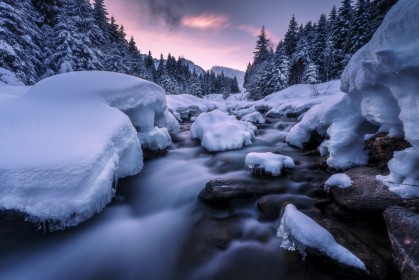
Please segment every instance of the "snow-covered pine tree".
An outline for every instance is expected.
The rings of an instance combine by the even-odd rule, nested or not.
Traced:
[[[240,91],[240,89],[237,78],[235,77],[234,76],[230,83],[230,92],[233,93],[239,93]]]
[[[312,54],[313,62],[318,66],[319,76],[320,80],[326,81],[327,77],[325,70],[325,66],[326,52],[328,35],[327,26],[327,18],[325,14],[322,14],[319,19],[316,26],[315,33],[315,38],[313,44],[313,56]]]
[[[94,0],[93,3],[93,15],[96,23],[100,30],[102,31],[105,42],[104,43],[108,42],[110,41],[109,36],[110,33],[109,28],[109,22],[108,13],[105,5],[104,0]]]
[[[248,73],[247,79],[246,88],[249,92],[249,98],[253,99],[257,99],[261,96],[260,89],[260,82],[264,73],[265,73],[267,67],[273,56],[273,52],[271,48],[271,41],[267,37],[266,31],[264,26],[263,26],[257,40],[254,55],[254,60]]]
[[[290,71],[289,84],[292,85],[302,83],[303,79],[303,74],[305,71],[307,66],[312,60],[311,58],[312,54],[311,47],[308,40],[308,37],[303,33],[300,37],[298,41],[296,50],[293,55],[291,59],[291,67]]]
[[[102,62],[103,56],[99,44],[102,40],[103,34],[96,24],[93,15],[92,9],[88,0],[64,0],[63,7],[58,16],[58,24],[54,27],[55,40],[52,47],[53,52],[49,60],[51,63],[51,69],[56,73],[61,73],[84,70],[102,70],[103,66]]]
[[[109,23],[108,27],[110,44],[107,50],[107,54],[105,62],[105,68],[107,71],[116,72],[127,74],[130,72],[129,65],[129,58],[128,43],[125,38],[126,35],[123,26],[119,26],[116,22],[115,18],[112,16]]]
[[[338,9],[338,14],[334,28],[334,51],[335,65],[336,67],[333,72],[333,78],[339,78],[341,75],[345,67],[349,61],[351,56],[350,51],[351,47],[351,43],[348,39],[350,36],[351,21],[353,16],[353,11],[351,3],[351,0],[342,0],[342,6]]]
[[[58,15],[63,6],[62,0],[32,0],[32,4],[41,16],[41,17],[43,24],[47,25],[52,27],[56,25],[58,21]]]
[[[147,56],[146,56],[144,60],[146,71],[146,77],[145,79],[153,82],[155,81],[156,71],[155,65],[154,64],[154,60],[151,52],[150,50]]]
[[[43,70],[43,66],[41,62],[41,33],[38,27],[40,23],[38,20],[40,16],[31,4],[30,0],[4,0],[0,2],[0,81],[10,84],[25,84],[29,85],[35,83]]]
[[[320,82],[317,65],[312,62],[308,62],[308,63],[306,66],[302,76],[302,83],[307,84],[315,84],[320,83]]]
[[[138,48],[137,47],[133,37],[132,35],[128,43],[129,61],[129,74],[140,78],[147,79],[147,73],[144,62],[143,58]]]

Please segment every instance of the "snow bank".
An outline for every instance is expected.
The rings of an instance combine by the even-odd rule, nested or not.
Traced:
[[[404,198],[419,196],[419,174],[416,169],[419,164],[419,127],[417,123],[419,116],[419,55],[419,40],[419,1],[402,0],[397,3],[387,15],[370,42],[361,49],[354,55],[343,73],[341,90],[346,93],[339,101],[329,106],[321,105],[326,112],[322,112],[319,107],[305,115],[301,123],[292,130],[288,138],[289,142],[296,145],[300,145],[312,131],[326,131],[330,138],[329,147],[330,156],[327,163],[331,166],[338,168],[347,168],[353,165],[361,165],[366,163],[367,157],[362,148],[364,139],[369,133],[385,132],[392,136],[403,136],[413,147],[397,153],[389,163],[390,175],[377,177],[392,190]],[[377,128],[373,131],[365,129],[372,124]],[[312,119],[313,123],[309,124]]]
[[[226,113],[219,110],[217,110],[210,112],[201,114],[191,126],[191,137],[194,139],[201,139],[201,145],[209,151],[222,151],[242,148],[245,145],[251,145],[256,127],[249,122],[239,121],[233,116],[231,116]]]
[[[154,132],[154,121],[167,122],[164,92],[158,86],[140,79],[120,74],[101,72],[78,72],[55,76],[44,80],[35,85],[23,96],[0,101],[0,132],[2,139],[0,146],[0,209],[20,211],[30,216],[30,220],[37,222],[50,222],[51,229],[76,225],[98,212],[110,202],[114,194],[113,184],[119,178],[137,174],[143,167],[141,147],[134,124],[144,133]],[[132,120],[125,114],[121,110],[130,115]]]
[[[339,93],[340,81],[336,80],[325,83],[314,85],[300,84],[294,85],[283,90],[267,96],[263,99],[256,102],[255,107],[259,110],[261,109],[268,110],[267,115],[276,116],[276,115],[283,116],[298,116],[305,112],[313,106],[321,103],[332,95]]]
[[[179,121],[184,120],[190,120],[191,117],[195,117],[204,112],[212,111],[218,109],[226,111],[226,105],[220,102],[214,100],[210,100],[202,99],[192,95],[186,94],[182,94],[178,95],[167,95],[167,101],[169,110]]]
[[[333,259],[343,264],[364,270],[366,270],[365,264],[348,250],[336,242],[333,236],[326,230],[309,217],[297,210],[294,205],[290,204],[286,206],[277,234],[277,235],[282,241],[281,247],[288,250],[299,250],[301,254],[305,255],[306,248],[310,248],[323,253]]]
[[[260,170],[273,176],[277,176],[281,175],[282,168],[295,168],[295,164],[292,158],[282,155],[269,152],[266,153],[250,153],[246,156],[245,161],[247,167],[251,169],[251,171],[256,170],[254,169]]]
[[[339,173],[331,176],[325,183],[325,189],[328,190],[332,187],[347,188],[351,186],[352,185],[352,181],[350,177],[347,175],[343,173]]]

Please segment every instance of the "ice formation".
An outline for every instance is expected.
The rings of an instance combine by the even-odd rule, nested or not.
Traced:
[[[352,181],[350,177],[347,175],[343,173],[339,173],[331,176],[325,183],[325,189],[328,190],[332,187],[347,188],[351,186],[352,185]]]
[[[2,138],[0,145],[0,209],[14,210],[27,214],[31,220],[38,222],[51,221],[51,228],[61,228],[78,224],[100,211],[111,199],[114,194],[113,185],[117,179],[138,173],[143,166],[140,142],[133,124],[143,133],[154,133],[156,122],[171,124],[171,129],[176,129],[176,124],[168,116],[164,91],[155,84],[136,78],[125,75],[105,72],[78,72],[55,76],[44,80],[35,85],[25,94],[17,98],[0,99],[0,131]]]
[[[281,247],[288,250],[299,250],[301,254],[306,255],[305,249],[309,248],[321,252],[333,259],[343,264],[364,270],[366,270],[365,264],[348,250],[344,247],[337,243],[333,236],[326,230],[309,217],[296,209],[295,205],[288,204],[285,208],[277,233],[277,235],[282,241]]]
[[[269,152],[265,153],[257,153],[253,152],[248,154],[245,159],[245,164],[251,171],[255,170],[259,170],[265,173],[269,174],[273,176],[280,176],[283,168],[295,168],[295,164],[292,158],[282,155]]]
[[[201,139],[201,145],[209,151],[222,151],[242,148],[245,145],[252,145],[252,139],[256,130],[255,126],[248,122],[238,120],[233,116],[231,116],[224,112],[219,110],[216,110],[211,112],[201,114],[191,126],[191,137],[194,139]]]

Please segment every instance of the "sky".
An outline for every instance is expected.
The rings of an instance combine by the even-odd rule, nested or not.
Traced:
[[[128,38],[132,35],[142,53],[147,53],[150,49],[154,58],[159,58],[161,52],[166,57],[169,52],[176,57],[182,56],[207,70],[216,65],[229,67],[241,70],[245,70],[247,63],[252,61],[257,36],[264,25],[271,40],[276,44],[283,38],[293,14],[295,15],[298,22],[305,24],[310,20],[316,22],[322,13],[328,14],[335,4],[338,8],[342,0],[198,0],[104,0],[110,16],[114,16],[117,23],[124,25]]]

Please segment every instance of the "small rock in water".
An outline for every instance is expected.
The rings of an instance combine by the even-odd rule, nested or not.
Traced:
[[[243,199],[243,200],[255,198],[260,195],[276,193],[280,193],[285,190],[281,187],[269,187],[257,186],[248,185],[248,183],[241,181],[237,181],[221,179],[216,179],[207,183],[204,189],[199,193],[198,198],[202,201],[215,206],[225,206],[234,200]]]
[[[399,206],[393,206],[384,211],[384,215],[395,258],[396,264],[401,274],[403,279],[418,279],[419,271],[419,214],[418,214]]]

